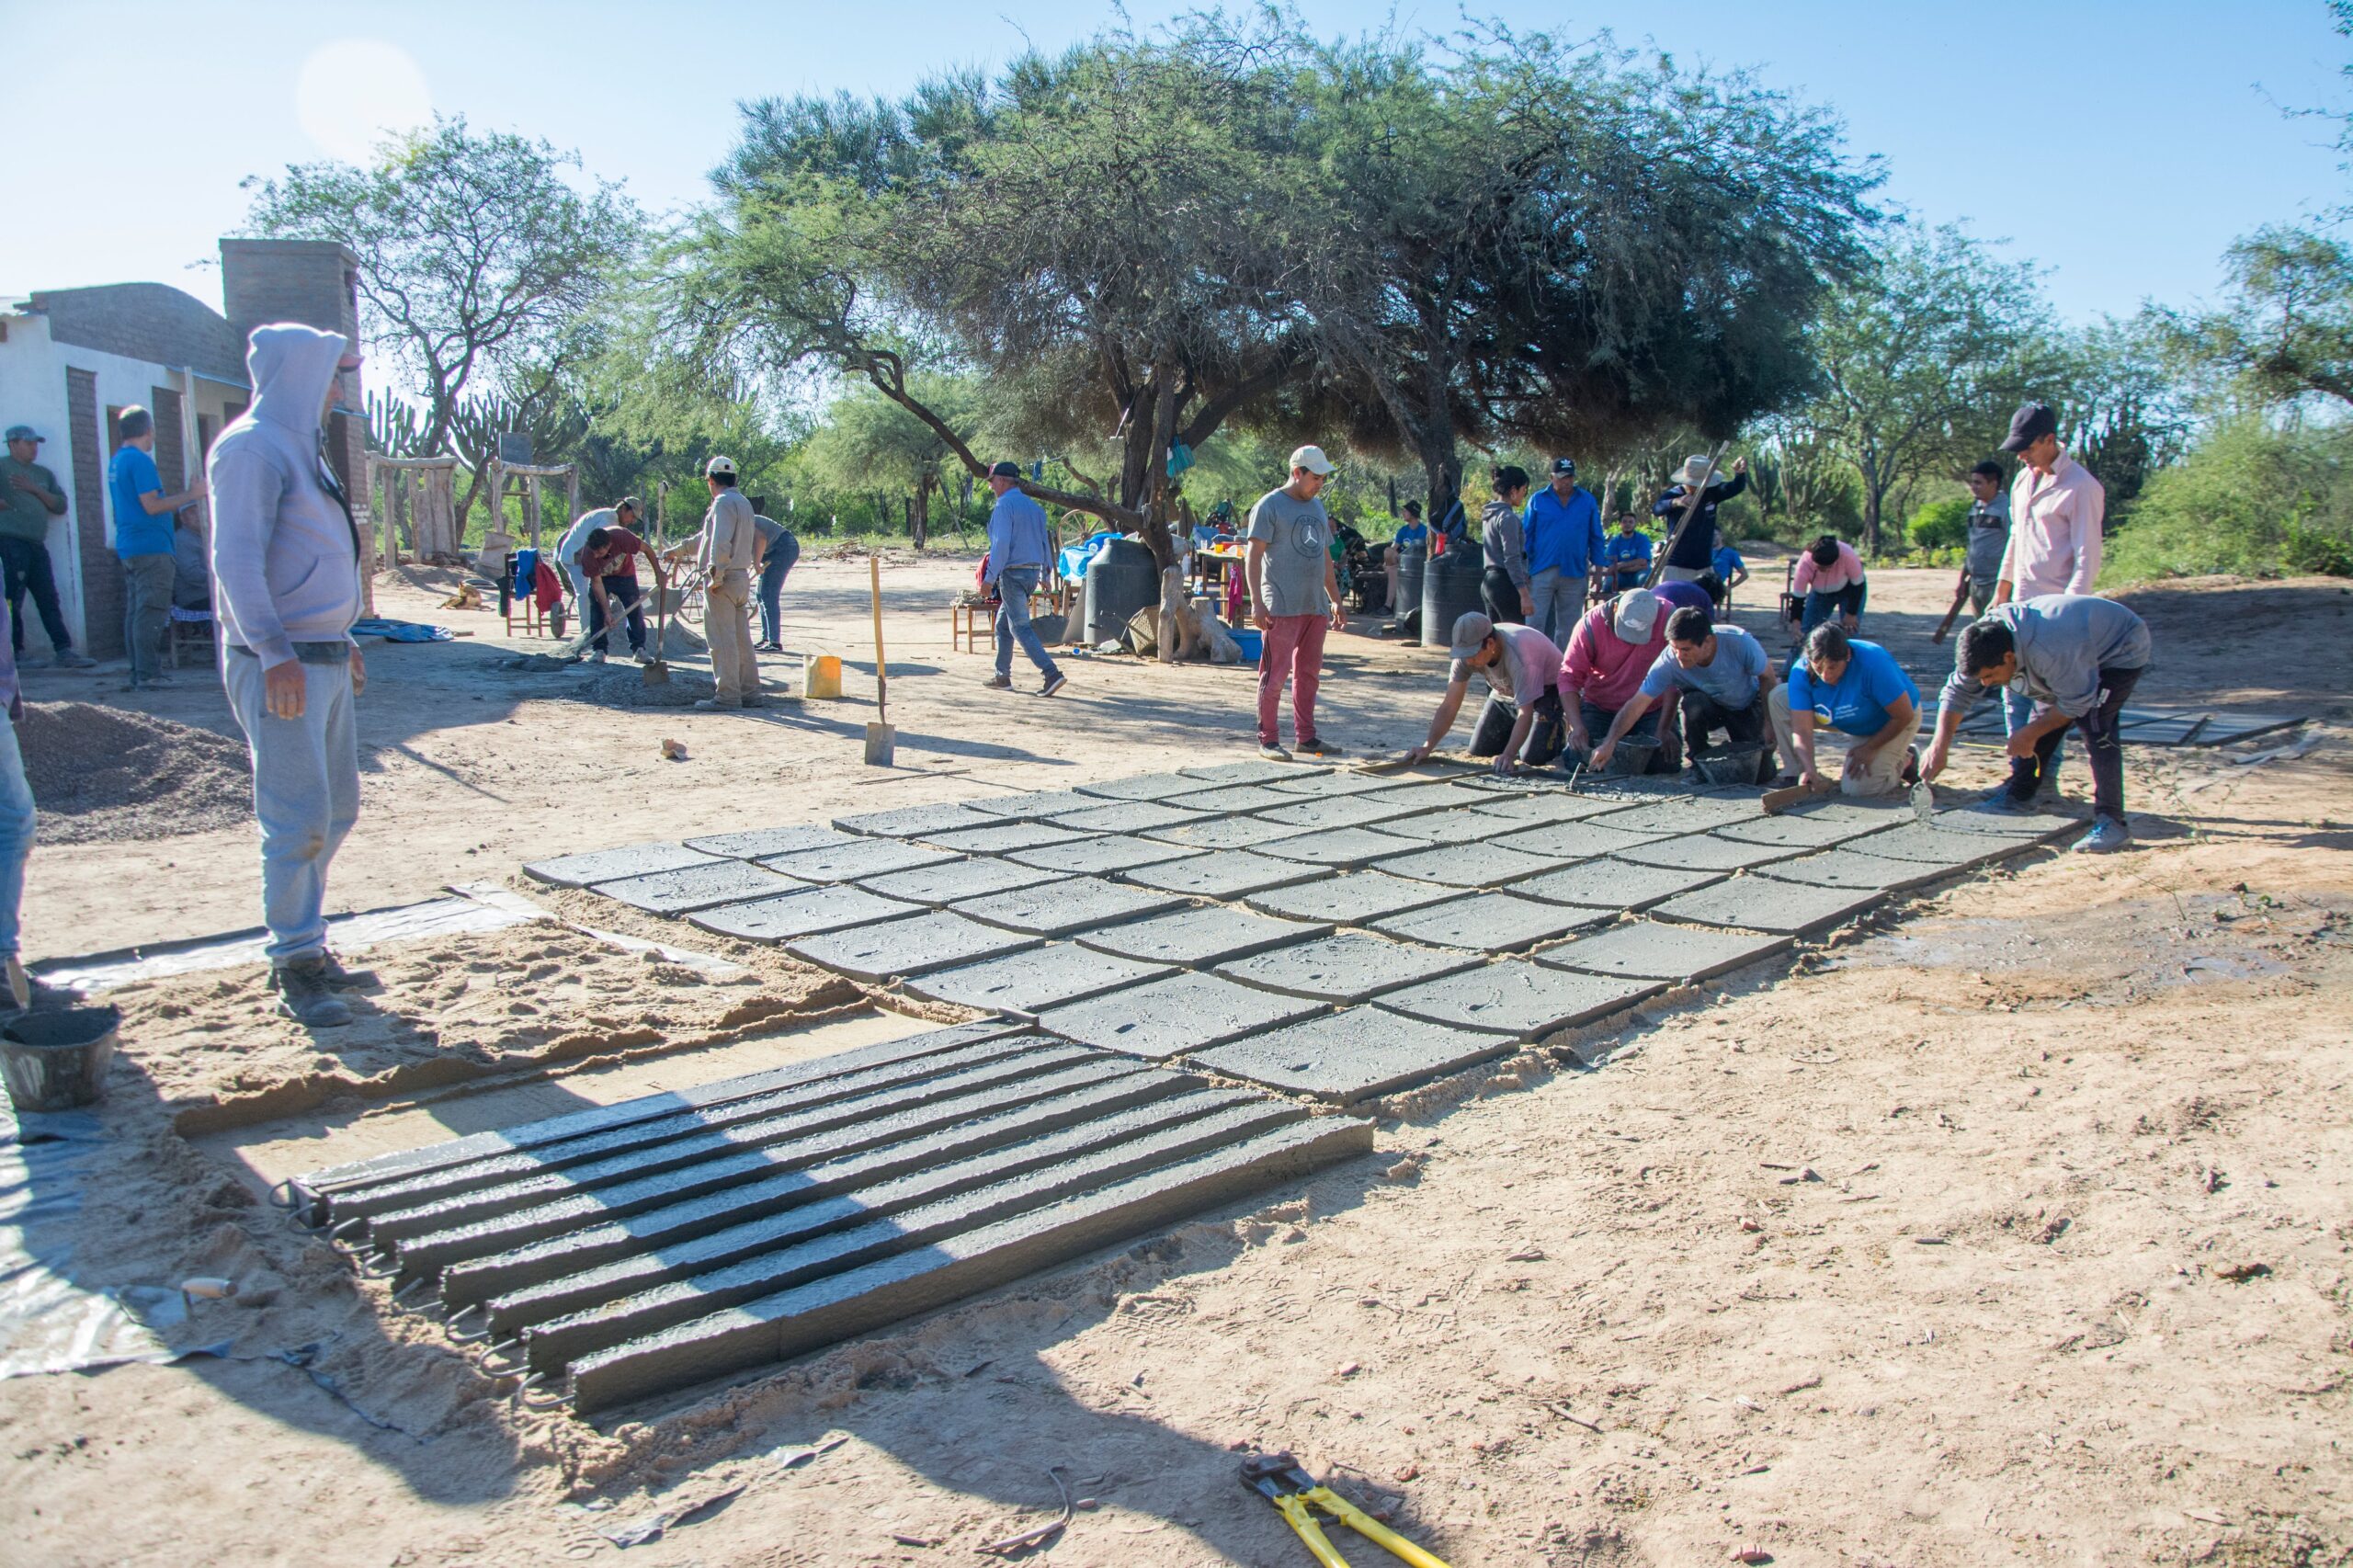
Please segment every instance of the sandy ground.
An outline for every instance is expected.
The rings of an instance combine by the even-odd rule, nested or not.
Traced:
[[[2245,767],[2215,753],[2128,753],[2141,851],[2099,862],[2045,853],[1922,900],[1778,971],[1667,996],[1625,1022],[1381,1106],[1381,1153],[1305,1186],[756,1379],[594,1425],[517,1406],[438,1337],[252,1200],[257,1167],[347,1148],[743,1071],[744,1053],[829,1050],[884,1023],[850,988],[759,949],[698,942],[751,969],[723,984],[549,923],[378,953],[361,1026],[314,1040],[267,1017],[254,971],[188,977],[132,992],[106,1124],[124,1151],[77,1225],[76,1275],[95,1286],[234,1274],[245,1293],[199,1308],[191,1340],[234,1338],[238,1357],[0,1383],[14,1562],[532,1563],[613,1554],[601,1528],[704,1504],[630,1561],[675,1565],[936,1562],[1051,1517],[1059,1471],[1089,1501],[1049,1555],[1064,1563],[1304,1563],[1305,1551],[1232,1476],[1236,1446],[1290,1446],[1455,1563],[1680,1565],[1753,1548],[1788,1564],[2353,1562],[2347,1412],[2352,879],[2345,588],[2322,582],[2188,585],[2138,597],[2159,647],[2143,698],[2303,708],[2329,721],[2307,754]],[[363,822],[337,866],[338,907],[388,905],[553,852],[1095,778],[1245,753],[1248,674],[1077,660],[1064,698],[981,692],[984,660],[947,650],[944,605],[964,569],[940,562],[894,570],[887,630],[902,769],[862,768],[864,566],[811,562],[792,580],[787,644],[840,653],[851,698],[727,718],[593,706],[569,696],[589,676],[507,673],[493,616],[458,644],[371,649]],[[253,923],[250,829],[38,850],[27,908],[28,957],[79,953]],[[1426,722],[1438,655],[1336,638],[1325,732],[1355,748],[1403,744]],[[1948,574],[1878,573],[1870,630],[1923,673]],[[175,721],[232,730],[217,690],[191,684],[140,701]],[[47,675],[31,696],[126,701],[84,678]],[[385,586],[381,612],[434,619],[425,589]]]

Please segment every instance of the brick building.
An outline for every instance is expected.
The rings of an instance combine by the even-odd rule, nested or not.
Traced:
[[[0,303],[0,426],[28,424],[47,438],[40,460],[58,476],[70,509],[51,523],[48,545],[68,627],[84,651],[103,659],[122,653],[122,588],[105,479],[107,462],[119,444],[115,420],[124,406],[144,404],[156,416],[155,459],[165,491],[183,489],[222,427],[245,409],[251,395],[244,361],[246,334],[259,324],[289,320],[358,337],[356,256],[333,242],[223,239],[220,245],[225,316],[178,289],[154,282],[41,290]],[[356,402],[329,420],[328,452],[358,509],[364,506],[364,415]],[[45,641],[36,617],[27,628],[28,648],[40,648]]]

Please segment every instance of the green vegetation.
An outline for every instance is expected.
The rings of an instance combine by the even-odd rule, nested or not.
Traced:
[[[2109,542],[2102,585],[2214,572],[2255,575],[2305,572],[2353,576],[2353,426],[2338,422],[2317,427],[2281,427],[2251,414],[2222,425],[2181,461],[2156,473],[2125,524]]]

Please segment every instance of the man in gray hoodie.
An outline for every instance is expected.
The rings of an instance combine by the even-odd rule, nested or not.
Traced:
[[[353,983],[326,952],[324,908],[328,865],[357,818],[358,803],[355,701],[366,682],[363,657],[349,633],[362,605],[358,532],[341,483],[328,463],[321,439],[325,415],[335,405],[342,376],[360,364],[346,337],[299,324],[278,324],[254,329],[246,357],[255,401],[216,440],[207,463],[214,513],[211,565],[226,694],[249,743],[262,846],[263,902],[273,981],[281,1011],[311,1028],[348,1024],[352,1013],[335,990]]]

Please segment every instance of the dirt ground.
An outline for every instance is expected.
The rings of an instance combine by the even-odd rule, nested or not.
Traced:
[[[103,1125],[120,1150],[77,1222],[74,1277],[93,1288],[234,1275],[238,1300],[198,1304],[188,1342],[233,1341],[233,1358],[0,1381],[10,1563],[506,1564],[608,1557],[617,1524],[671,1516],[632,1564],[941,1562],[1054,1516],[1058,1473],[1086,1504],[1044,1556],[1065,1564],[1305,1563],[1287,1528],[1233,1479],[1236,1448],[1288,1446],[1453,1563],[1666,1567],[1756,1551],[1786,1564],[2352,1563],[2353,1137],[2343,1108],[2353,1068],[2352,592],[2322,581],[2190,583],[2134,596],[2156,633],[2157,663],[2138,698],[2313,712],[2302,754],[2127,751],[2139,850],[2101,861],[2042,852],[1844,932],[1801,962],[1666,995],[1632,1016],[1380,1106],[1380,1153],[1250,1205],[744,1381],[592,1424],[517,1405],[439,1336],[254,1200],[255,1153],[475,1127],[506,1100],[576,1105],[740,1072],[742,1051],[821,1050],[882,1023],[853,987],[784,959],[516,882],[558,916],[692,946],[747,967],[726,977],[618,949],[557,920],[375,952],[360,1025],[313,1038],[267,1016],[257,971],[192,975],[133,989]],[[968,565],[900,564],[886,574],[896,771],[859,764],[871,689],[863,563],[809,561],[790,584],[787,644],[843,656],[847,699],[716,717],[583,701],[596,672],[514,672],[494,616],[437,612],[431,581],[379,584],[379,611],[474,631],[454,644],[369,647],[361,824],[335,867],[335,907],[380,908],[558,852],[1105,777],[1248,754],[1251,674],[1076,657],[1063,698],[981,691],[985,660],[948,649],[945,606]],[[255,923],[251,825],[37,849],[26,907],[28,958],[81,954]],[[1336,637],[1324,730],[1353,749],[1401,746],[1426,725],[1440,655]],[[1949,663],[1928,641],[1950,574],[1877,572],[1869,629],[1923,676]],[[30,699],[103,701],[234,734],[217,688],[196,679],[134,700],[89,677],[42,673]],[[1956,782],[1993,782],[1992,753],[1967,750]]]

